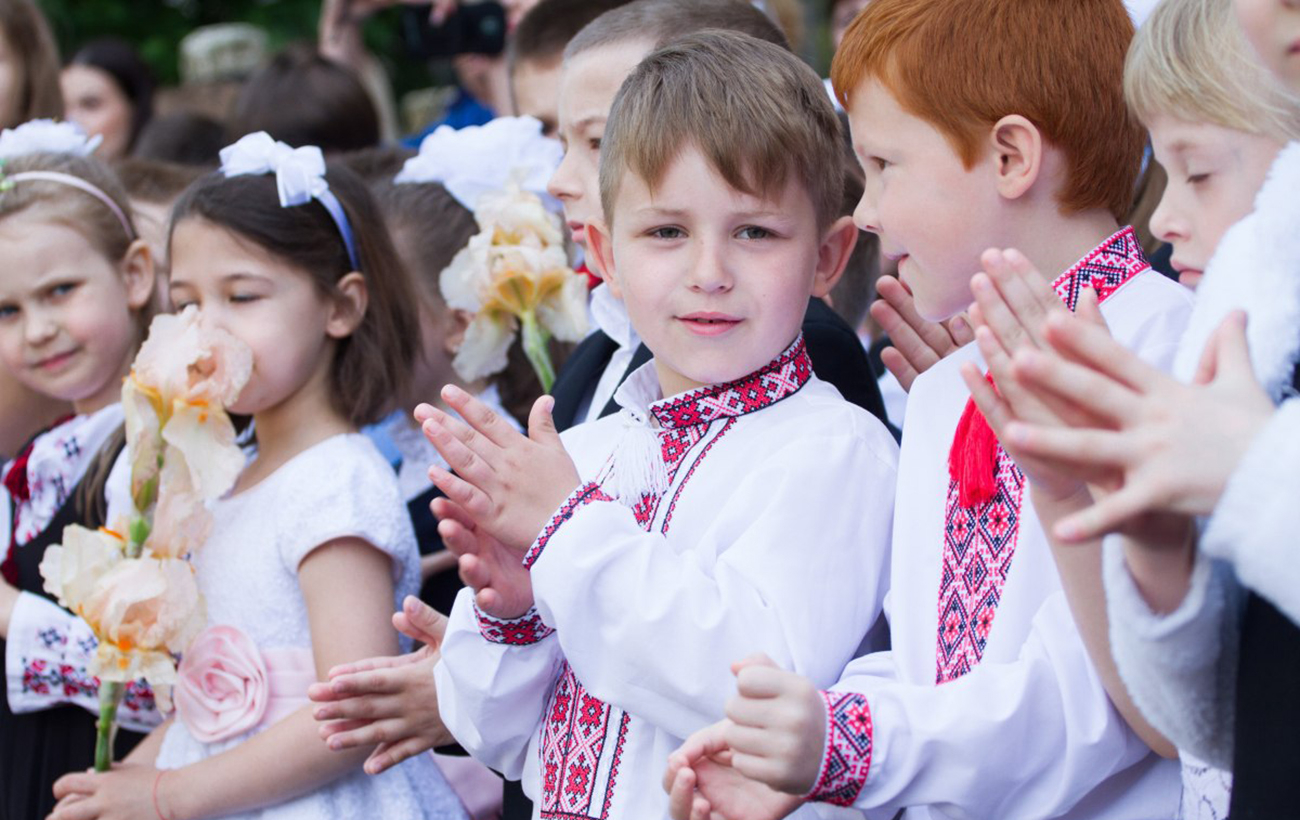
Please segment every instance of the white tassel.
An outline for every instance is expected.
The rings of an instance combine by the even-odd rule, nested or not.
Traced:
[[[647,493],[657,496],[666,491],[668,486],[667,470],[663,460],[661,444],[657,433],[645,418],[625,408],[621,413],[624,429],[611,457],[610,471],[606,481],[602,482],[603,488],[615,498],[630,506],[637,503]]]

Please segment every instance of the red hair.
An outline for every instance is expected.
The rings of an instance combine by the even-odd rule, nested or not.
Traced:
[[[874,0],[851,24],[833,62],[831,77],[840,101],[848,108],[851,94],[866,79],[878,79],[908,112],[930,123],[947,137],[968,168],[974,164],[991,128],[1003,116],[1018,114],[1027,118],[1066,159],[1067,177],[1057,199],[1066,214],[1104,207],[1122,221],[1132,208],[1146,135],[1122,96],[1125,56],[1135,29],[1121,0]]]

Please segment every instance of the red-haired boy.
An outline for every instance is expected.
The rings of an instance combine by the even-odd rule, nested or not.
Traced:
[[[759,658],[740,663],[737,696],[727,705],[730,720],[695,735],[672,760],[668,776],[676,816],[780,817],[804,799],[864,810],[869,816],[1000,818],[1171,817],[1179,806],[1178,767],[1156,756],[1111,704],[1074,620],[1043,526],[1068,501],[1031,493],[1024,474],[1001,447],[974,406],[959,371],[964,362],[983,363],[976,345],[966,346],[918,377],[911,390],[896,500],[889,598],[892,651],[856,659],[826,693]],[[924,318],[940,322],[967,308],[985,249],[1015,247],[1039,270],[1055,275],[1054,289],[1072,310],[1084,289],[1095,290],[1114,336],[1148,361],[1167,370],[1192,303],[1188,292],[1149,269],[1132,230],[1117,223],[1131,205],[1145,135],[1124,104],[1121,73],[1133,27],[1121,0],[876,0],[852,24],[835,59],[831,79],[850,116],[855,148],[867,175],[866,192],[855,217],[860,227],[878,234]],[[990,256],[988,287],[1012,281]],[[729,747],[731,769],[708,756]]]

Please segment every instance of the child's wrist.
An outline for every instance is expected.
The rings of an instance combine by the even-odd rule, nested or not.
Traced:
[[[1190,588],[1195,555],[1194,540],[1189,536],[1176,546],[1157,548],[1128,537],[1124,538],[1125,563],[1139,593],[1153,612],[1163,615],[1174,611],[1180,606]]]

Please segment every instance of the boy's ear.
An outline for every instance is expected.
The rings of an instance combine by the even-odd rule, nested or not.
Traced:
[[[365,278],[357,270],[346,274],[337,281],[334,305],[326,324],[326,332],[329,337],[337,339],[345,338],[353,333],[360,324],[368,306],[368,288]]]
[[[1042,135],[1038,128],[1026,118],[1020,115],[1008,115],[999,120],[992,129],[990,138],[997,162],[997,184],[999,193],[1004,199],[1012,200],[1020,198],[1034,186],[1042,172],[1044,156],[1044,143]]]
[[[150,245],[144,240],[136,239],[129,246],[121,263],[121,269],[126,289],[127,303],[132,311],[140,310],[153,302],[156,283],[156,265]]]
[[[613,295],[621,299],[623,295],[617,281],[615,264],[613,254],[610,232],[601,221],[591,221],[586,224],[586,234],[589,254],[591,258],[588,263],[588,267],[594,261],[598,269],[597,272],[609,287]]]
[[[825,234],[818,252],[818,262],[812,285],[811,295],[817,297],[825,297],[833,288],[843,274],[858,240],[859,233],[852,216],[843,216],[835,221]]]

